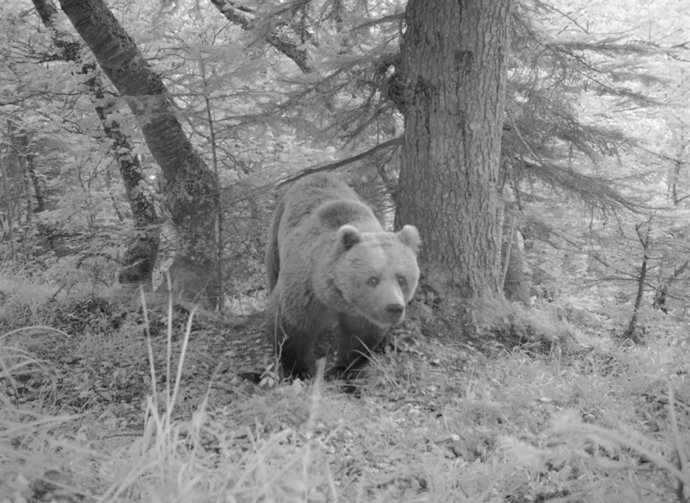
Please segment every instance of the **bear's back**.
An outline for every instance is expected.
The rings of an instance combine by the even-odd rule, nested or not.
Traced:
[[[299,226],[307,219],[316,219],[316,222],[309,223],[325,229],[334,230],[348,223],[355,225],[359,222],[364,223],[373,230],[379,229],[380,225],[370,208],[362,202],[358,195],[345,183],[333,175],[325,174],[315,174],[307,177],[295,184],[286,194],[284,200],[286,204],[281,224],[281,232],[287,232]],[[363,231],[370,230],[366,227]],[[373,226],[371,220],[375,222]]]
[[[318,218],[322,227],[328,230],[336,230],[347,224],[353,225],[358,228],[361,232],[377,232],[381,230],[381,226],[370,208],[360,201],[347,199],[339,200],[325,203],[318,207],[316,211],[316,218]]]

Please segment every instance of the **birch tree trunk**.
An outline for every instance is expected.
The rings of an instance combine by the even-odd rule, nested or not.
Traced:
[[[507,63],[509,0],[437,0],[431,4],[422,0],[409,0],[406,10],[406,25],[401,51],[401,76],[403,87],[405,130],[397,203],[396,225],[415,224],[420,231],[423,244],[421,260],[427,279],[434,287],[454,292],[464,299],[483,298],[500,298],[500,252],[501,248],[500,195],[497,188]]]
[[[153,71],[132,40],[102,0],[60,0],[60,5],[84,41],[94,54],[104,72],[127,102],[138,121],[149,149],[163,171],[166,201],[177,233],[177,251],[171,270],[174,290],[188,300],[205,300],[207,304],[216,305],[222,293],[215,269],[217,245],[216,222],[219,206],[217,178],[194,149],[175,114],[171,98],[159,76]]]
[[[110,150],[117,162],[135,225],[135,235],[124,256],[124,267],[118,277],[120,282],[126,284],[139,284],[151,287],[152,275],[160,243],[160,224],[154,204],[144,189],[145,179],[138,157],[134,155],[131,139],[121,129],[118,123],[113,118],[115,104],[113,100],[106,100],[104,83],[99,69],[92,63],[82,62],[82,72],[92,75],[87,84],[92,98],[99,103],[95,109],[106,137],[112,142]],[[34,5],[43,23],[49,31],[54,45],[60,50],[65,61],[78,62],[82,43],[59,27],[57,16],[58,12],[52,0],[33,0]]]

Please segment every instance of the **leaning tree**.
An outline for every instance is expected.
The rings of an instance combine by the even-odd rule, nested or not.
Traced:
[[[126,102],[137,119],[149,150],[160,166],[164,177],[166,202],[177,233],[176,255],[171,267],[172,287],[186,298],[204,299],[214,306],[220,297],[221,288],[217,271],[217,242],[218,186],[216,177],[193,147],[174,112],[172,100],[159,75],[154,72],[131,38],[113,15],[103,0],[61,0],[60,4],[79,34],[94,54],[100,66]]]
[[[50,34],[53,43],[61,59],[80,65],[80,70],[89,77],[85,84],[87,92],[91,97],[104,134],[111,143],[110,151],[118,165],[135,225],[135,233],[124,256],[124,267],[118,276],[121,283],[151,286],[152,276],[160,245],[160,224],[156,209],[152,199],[145,189],[145,178],[139,156],[135,154],[132,140],[121,127],[117,118],[117,104],[115,99],[107,96],[106,84],[101,73],[91,59],[85,59],[82,54],[83,44],[70,33],[60,28],[58,20],[58,11],[52,0],[32,0],[35,9]]]

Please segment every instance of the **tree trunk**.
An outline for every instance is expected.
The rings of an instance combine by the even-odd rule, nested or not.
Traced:
[[[464,299],[501,297],[500,264],[501,232],[498,182],[501,133],[503,118],[510,0],[438,0],[432,5],[421,0],[409,0],[406,11],[407,28],[403,36],[401,59],[405,128],[402,161],[396,202],[397,206],[396,225],[411,223],[419,228],[424,248],[420,258],[429,283],[435,288],[453,291]]]
[[[676,268],[668,278],[664,280],[660,278],[660,283],[656,290],[653,302],[653,308],[658,309],[665,313],[668,312],[667,300],[668,296],[668,291],[674,281],[687,269],[690,264],[690,260],[685,260],[681,265]]]
[[[502,276],[503,292],[507,300],[512,301],[519,302],[527,306],[531,304],[529,292],[529,281],[524,269],[524,240],[521,232],[512,225],[504,227],[502,252],[503,262],[503,272]]]
[[[642,339],[638,333],[637,327],[638,315],[644,293],[646,279],[648,267],[649,253],[649,237],[651,225],[651,219],[646,223],[647,227],[644,237],[641,231],[642,224],[637,224],[635,228],[640,242],[642,246],[643,256],[638,279],[637,291],[635,301],[633,307],[633,312],[628,326],[623,334],[623,339],[629,339],[638,344]]]
[[[42,185],[35,166],[35,156],[32,150],[33,147],[29,132],[24,129],[17,123],[16,119],[12,118],[8,120],[8,134],[12,147],[14,153],[24,178],[29,177],[31,181],[31,186],[33,189],[33,197],[27,183],[27,212],[32,213],[39,213],[46,210],[46,203]],[[60,247],[60,238],[55,235],[60,234],[54,226],[50,226],[39,220],[36,224],[38,235],[51,251],[58,255]],[[8,205],[11,201],[7,199]],[[35,197],[35,207],[33,202]]]
[[[5,205],[4,209],[7,231],[0,236],[3,241],[6,236],[10,244],[10,253],[9,260],[5,256],[1,257],[3,262],[7,259],[9,263],[14,263],[15,259],[14,227],[13,208],[13,202],[10,192],[9,165],[7,161],[8,156],[0,156],[0,180],[2,187],[2,199]]]
[[[211,305],[217,305],[221,291],[215,272],[216,232],[216,218],[219,209],[217,179],[192,146],[174,112],[172,101],[160,77],[152,70],[132,40],[109,10],[103,0],[60,0],[62,8],[95,56],[104,72],[127,102],[138,121],[149,149],[163,171],[167,204],[177,232],[177,252],[171,272],[174,290],[190,300],[202,300],[204,295]]]
[[[149,288],[152,284],[152,276],[158,253],[160,242],[160,222],[152,199],[146,189],[146,181],[139,157],[134,152],[129,137],[121,131],[119,123],[112,118],[115,111],[115,103],[110,99],[106,100],[103,85],[99,75],[95,75],[87,82],[95,98],[101,101],[102,105],[97,105],[95,109],[106,135],[112,142],[111,151],[117,161],[134,222],[135,234],[123,257],[124,267],[118,275],[119,282],[123,284],[143,285]]]
[[[23,141],[23,146],[26,150],[26,157],[27,167],[36,204],[36,206],[31,205],[31,211],[35,213],[39,213],[46,210],[46,206],[43,188],[38,172],[36,168],[35,155],[31,150],[31,148],[28,135],[25,135]]]
[[[105,134],[112,143],[110,149],[118,164],[135,225],[135,235],[124,256],[124,267],[118,277],[120,283],[151,286],[153,270],[157,256],[160,242],[160,224],[154,204],[145,189],[145,177],[139,159],[134,153],[130,138],[121,130],[119,124],[112,118],[115,111],[115,103],[112,99],[106,101],[104,84],[99,71],[93,64],[84,63],[81,70],[86,74],[93,74],[87,83],[92,97],[100,103],[95,108]],[[63,58],[67,61],[77,62],[82,44],[69,34],[59,28],[56,8],[51,0],[33,0],[34,5],[43,23],[50,32],[52,41],[57,48],[63,51]]]

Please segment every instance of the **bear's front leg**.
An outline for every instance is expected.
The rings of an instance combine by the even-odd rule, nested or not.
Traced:
[[[339,342],[338,358],[335,367],[329,371],[329,375],[343,375],[347,377],[356,377],[360,370],[369,360],[370,353],[379,350],[385,342],[384,330],[362,317],[350,315],[345,313],[340,313],[338,318],[337,335]]]
[[[315,360],[313,353],[313,344],[310,334],[305,333],[281,323],[276,327],[275,338],[275,349],[276,353],[280,358],[281,368],[284,375],[288,375],[294,378],[307,379],[311,377],[313,373]]]
[[[312,335],[303,330],[300,330],[290,325],[281,315],[275,299],[271,299],[267,312],[268,317],[267,324],[268,336],[274,347],[275,354],[279,357],[282,375],[296,378],[307,379],[312,375],[314,362]]]

